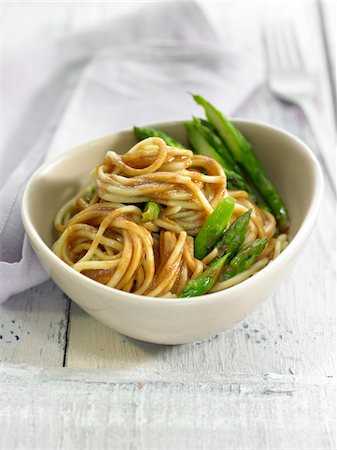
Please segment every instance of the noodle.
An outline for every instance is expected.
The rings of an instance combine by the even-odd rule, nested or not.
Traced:
[[[170,147],[160,138],[154,137],[141,141],[123,155],[108,151],[104,160],[94,171],[95,183],[88,186],[62,207],[56,215],[54,225],[60,236],[53,246],[54,253],[75,270],[103,284],[132,293],[155,297],[173,297],[179,294],[188,280],[197,278],[218,255],[218,250],[214,249],[201,261],[194,257],[194,238],[221,199],[229,195],[235,199],[235,207],[230,224],[249,209],[252,211],[245,240],[247,244],[257,239],[268,238],[268,243],[255,264],[248,270],[224,282],[219,282],[213,287],[212,293],[238,283],[252,275],[278,256],[287,244],[287,234],[277,235],[276,221],[272,214],[258,207],[245,191],[227,191],[226,178],[222,168],[215,160],[199,155],[195,155],[189,150]],[[143,222],[142,204],[150,200],[162,206],[159,215],[151,221]]]

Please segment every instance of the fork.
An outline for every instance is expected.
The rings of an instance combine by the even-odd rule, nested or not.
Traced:
[[[335,166],[334,157],[333,140],[329,135],[316,107],[314,98],[315,92],[315,87],[312,77],[305,66],[296,35],[291,22],[284,25],[278,24],[271,28],[267,26],[264,30],[264,40],[266,51],[268,67],[267,75],[269,88],[274,95],[281,99],[298,105],[304,113],[310,126],[313,135],[323,156],[321,163],[325,168],[335,189]]]

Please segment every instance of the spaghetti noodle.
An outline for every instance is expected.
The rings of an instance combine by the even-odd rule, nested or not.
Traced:
[[[274,216],[254,203],[245,191],[231,191],[226,189],[226,177],[222,168],[214,159],[194,154],[190,150],[170,147],[159,136],[142,140],[122,156],[109,150],[104,160],[94,171],[95,181],[63,206],[57,214],[55,220],[55,228],[61,235],[52,248],[55,254],[75,270],[105,285],[128,292],[154,297],[167,296],[178,296],[187,281],[197,278],[217,256],[219,250],[213,249],[202,261],[194,257],[194,238],[221,199],[229,195],[235,199],[235,207],[230,223],[248,210],[252,210],[245,242],[251,242],[259,238],[268,238],[268,243],[254,265],[248,270],[224,282],[220,281],[213,286],[213,291],[224,289],[243,280],[262,268],[280,253],[287,245],[287,234],[278,235]],[[151,221],[143,221],[142,205],[150,200],[161,205],[160,214]]]

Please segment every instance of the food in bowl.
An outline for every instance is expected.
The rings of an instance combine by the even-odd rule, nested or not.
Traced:
[[[195,100],[204,107],[207,119],[194,119],[185,125],[192,150],[187,148],[173,138],[157,130],[135,127],[135,132],[141,140],[123,155],[108,151],[103,162],[93,170],[94,181],[65,204],[56,215],[54,227],[61,234],[53,246],[54,253],[74,269],[100,283],[131,293],[153,297],[193,297],[225,289],[243,281],[263,268],[280,254],[287,245],[289,220],[287,210],[278,192],[249,143],[234,125],[201,96],[194,96]]]
[[[278,188],[287,206],[291,220],[288,232],[289,244],[273,262],[243,282],[221,291],[189,298],[146,297],[111,288],[78,272],[55,255],[51,249],[56,239],[53,223],[58,209],[91,181],[88,173],[105,158],[107,151],[114,150],[122,155],[138,142],[132,129],[117,131],[69,150],[55,160],[47,162],[35,172],[26,186],[22,201],[22,220],[29,239],[41,263],[61,290],[90,315],[107,326],[125,335],[148,342],[172,345],[195,341],[224,331],[243,319],[274,292],[291,272],[306,246],[321,208],[321,201],[323,190],[323,175],[317,160],[308,146],[294,135],[272,125],[251,120],[231,119],[231,121],[249,141]],[[154,123],[152,127],[173,136],[185,146],[189,147],[185,121]]]

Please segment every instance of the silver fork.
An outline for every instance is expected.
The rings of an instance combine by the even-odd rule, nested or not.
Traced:
[[[273,28],[269,27],[264,29],[264,41],[266,49],[268,68],[268,84],[271,91],[275,96],[281,99],[298,105],[303,111],[308,121],[314,137],[323,156],[323,161],[321,161],[327,170],[332,182],[335,187],[335,152],[333,138],[324,123],[316,107],[314,98],[315,92],[315,86],[312,78],[305,66],[296,35],[293,27],[289,22],[284,25],[276,24]]]

